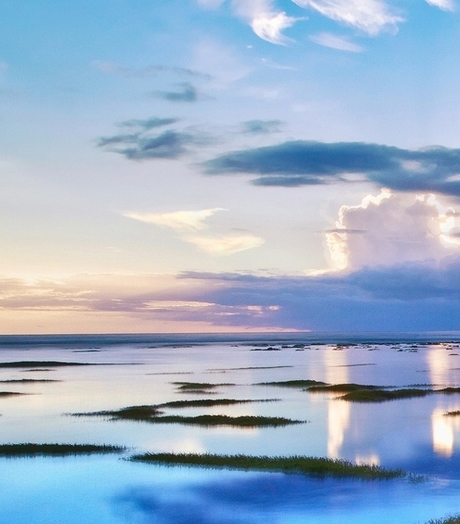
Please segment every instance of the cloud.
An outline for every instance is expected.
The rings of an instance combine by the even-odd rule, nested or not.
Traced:
[[[393,31],[397,29],[397,25],[405,20],[394,12],[391,9],[383,0],[292,0],[300,7],[313,9],[322,15],[335,21],[358,29],[371,36],[375,36],[384,31]]]
[[[232,255],[239,252],[259,247],[264,244],[264,240],[250,233],[226,235],[222,234],[209,236],[192,234],[209,227],[205,221],[216,213],[226,209],[220,208],[210,208],[208,209],[189,211],[179,211],[167,213],[141,213],[127,212],[122,214],[122,216],[146,223],[173,229],[177,233],[182,241],[189,243],[208,254],[216,256],[225,256]]]
[[[325,143],[309,141],[291,141],[271,146],[235,151],[221,155],[204,163],[203,168],[205,173],[211,175],[250,174],[258,176],[253,182],[257,185],[294,187],[338,183],[354,183],[365,180],[393,190],[431,192],[460,196],[460,180],[457,176],[460,171],[460,149],[451,149],[440,147],[433,147],[416,150],[408,150],[385,145],[361,143]]]
[[[112,74],[126,78],[147,78],[161,74],[170,74],[206,78],[210,78],[210,75],[189,68],[161,65],[152,65],[141,68],[124,67],[112,62],[100,61],[93,61],[92,66],[96,69],[107,74]]]
[[[208,209],[191,211],[179,211],[168,213],[122,213],[125,217],[151,224],[167,227],[179,232],[195,232],[203,229],[206,227],[205,220],[214,215],[216,212],[224,210],[223,208],[212,208]]]
[[[305,19],[301,18],[288,16],[285,12],[274,8],[272,0],[231,0],[230,4],[234,14],[249,24],[254,33],[261,39],[276,45],[286,45],[290,40],[283,35],[283,31],[294,25],[297,21]],[[220,6],[223,2],[216,0],[198,0],[198,4],[206,8],[215,8]]]
[[[152,117],[146,120],[134,119],[124,121],[118,124],[121,127],[129,127],[140,128],[146,130],[152,129],[165,126],[170,125],[179,121],[179,119],[175,118],[164,118]]]
[[[243,235],[224,235],[208,237],[202,236],[192,236],[186,237],[186,241],[193,244],[209,254],[222,256],[234,254],[243,251],[259,247],[265,243],[264,239],[250,234]]]
[[[266,134],[270,133],[279,132],[282,124],[281,120],[270,120],[266,121],[262,120],[253,120],[249,121],[243,122],[243,132],[250,134]]]
[[[159,132],[159,128],[167,127],[180,121],[175,118],[161,118],[153,117],[145,120],[135,119],[129,120],[119,123],[117,127],[130,129],[131,133],[121,133],[107,137],[101,137],[97,142],[97,146],[111,152],[122,154],[129,160],[177,159],[190,152],[190,146],[207,144],[211,139],[196,130],[189,130],[165,129]]]
[[[198,93],[195,87],[189,83],[184,83],[180,85],[181,90],[177,91],[158,91],[153,94],[157,97],[172,102],[196,102],[198,99]]]
[[[431,5],[439,8],[446,11],[455,11],[456,9],[456,5],[454,1],[455,0],[426,0],[427,3]]]
[[[309,36],[311,41],[322,46],[344,51],[357,53],[363,51],[362,47],[352,42],[346,38],[337,36],[330,33],[323,32],[315,35]]]
[[[335,230],[326,232],[326,239],[333,265],[338,269],[355,269],[370,266],[391,266],[411,262],[429,261],[438,263],[446,257],[459,252],[459,241],[452,233],[455,226],[455,220],[450,214],[451,209],[443,207],[433,195],[417,196],[410,194],[393,194],[387,190],[382,190],[378,196],[367,195],[359,205],[353,206],[345,205],[340,208]]]

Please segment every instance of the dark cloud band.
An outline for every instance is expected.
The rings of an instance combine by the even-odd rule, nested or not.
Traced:
[[[426,148],[414,151],[390,146],[355,142],[327,143],[308,141],[290,141],[281,144],[226,153],[208,161],[203,166],[205,173],[209,175],[223,175],[242,174],[257,175],[253,181],[255,185],[294,187],[309,185],[340,183],[350,183],[358,178],[397,190],[406,191],[430,191],[460,196],[460,181],[456,177],[460,171],[460,149],[449,149],[441,147]]]

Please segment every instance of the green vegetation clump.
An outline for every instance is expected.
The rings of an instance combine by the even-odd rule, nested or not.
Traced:
[[[157,407],[165,408],[181,408],[206,407],[223,406],[240,404],[262,402],[273,402],[279,399],[258,399],[254,400],[248,399],[198,399],[196,400],[184,400],[174,401],[158,404]]]
[[[3,398],[15,396],[25,395],[25,393],[13,392],[4,391],[0,391],[0,397]]]
[[[271,386],[281,387],[296,388],[310,388],[320,386],[326,386],[328,385],[324,382],[314,380],[310,380],[291,380],[285,381],[265,382],[256,384],[256,385]]]
[[[114,453],[121,453],[127,449],[121,446],[84,444],[47,444],[25,443],[19,444],[6,444],[0,445],[0,457],[22,457],[45,456],[57,456],[97,454]]]
[[[443,518],[430,520],[427,524],[460,524],[460,515],[452,515],[454,516],[450,516]]]
[[[302,421],[294,420],[282,417],[249,416],[239,416],[235,417],[224,415],[207,415],[193,416],[163,415],[163,412],[158,409],[158,406],[134,406],[119,410],[111,411],[103,411],[83,413],[76,413],[72,416],[97,416],[108,417],[112,420],[129,420],[139,422],[159,423],[172,424],[170,423],[205,426],[224,426],[247,427],[273,427],[304,423]]]
[[[46,379],[10,379],[8,380],[0,380],[0,383],[20,383],[24,384],[35,383],[42,383],[57,382],[61,382],[60,380]]]
[[[460,410],[456,410],[454,411],[449,411],[445,413],[444,412],[444,416],[449,416],[451,417],[460,416]]]
[[[415,389],[410,389],[386,390],[383,389],[367,390],[360,390],[352,391],[339,398],[343,400],[358,402],[380,402],[393,400],[419,397],[423,397],[433,393],[433,390],[421,389]]]
[[[78,366],[93,365],[88,363],[73,362],[51,361],[16,361],[14,362],[0,362],[0,368],[32,368],[51,367],[74,366]]]
[[[280,457],[233,455],[195,454],[147,453],[133,456],[129,459],[133,461],[161,464],[194,466],[246,470],[280,472],[325,477],[331,476],[338,477],[349,477],[369,480],[380,479],[388,479],[407,476],[402,470],[396,469],[392,470],[373,465],[357,465],[347,461],[324,458],[296,456]]]
[[[321,392],[325,391],[338,392],[345,392],[343,393],[358,391],[367,391],[380,390],[382,386],[367,385],[363,385],[352,383],[342,383],[344,384],[326,385],[315,385],[307,388],[308,391],[313,392]]]
[[[84,416],[109,417],[112,420],[152,421],[157,417],[163,413],[163,411],[159,410],[157,406],[151,405],[143,405],[139,406],[134,406],[123,408],[119,410],[109,410],[92,412],[75,413],[71,415],[79,417]]]
[[[231,383],[222,383],[218,384],[210,383],[183,382],[182,382],[172,382],[172,384],[176,385],[179,392],[184,393],[189,393],[208,394],[214,392],[215,389],[222,386],[231,386],[236,385]]]

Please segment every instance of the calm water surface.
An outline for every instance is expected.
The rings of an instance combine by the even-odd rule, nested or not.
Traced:
[[[0,523],[166,523],[229,524],[246,522],[283,523],[420,523],[460,511],[460,418],[444,416],[445,411],[460,410],[460,394],[440,395],[374,404],[351,403],[338,399],[335,393],[314,393],[259,384],[294,379],[313,379],[333,384],[349,382],[398,387],[421,385],[460,387],[460,338],[454,334],[432,336],[366,337],[326,337],[274,335],[264,341],[239,337],[61,337],[0,337],[0,361],[57,361],[99,364],[79,367],[19,368],[0,368],[0,380],[46,379],[54,382],[1,383],[0,390],[22,392],[28,395],[0,399],[0,443],[40,442],[117,444],[129,447],[125,455],[59,458],[0,459]],[[305,455],[347,459],[359,463],[373,463],[426,475],[425,482],[312,479],[294,475],[167,467],[132,463],[123,459],[133,453],[149,451],[236,453],[260,455]],[[213,414],[282,416],[303,420],[304,424],[279,428],[236,429],[229,427],[209,428],[127,421],[111,421],[97,417],[72,417],[71,413],[115,409],[134,405],[157,404],[177,399],[210,398],[273,399],[277,401],[208,408],[169,409],[167,413],[185,415]],[[178,392],[176,381],[222,384],[212,396]]]

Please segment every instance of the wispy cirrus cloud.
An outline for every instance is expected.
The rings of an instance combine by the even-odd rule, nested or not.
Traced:
[[[111,74],[127,78],[147,78],[163,74],[170,74],[182,76],[188,76],[206,78],[210,78],[209,74],[188,68],[174,66],[170,66],[158,64],[148,66],[140,68],[128,67],[122,66],[113,62],[95,60],[91,63],[92,67],[106,74]]]
[[[371,36],[375,36],[384,31],[392,31],[397,30],[397,26],[405,20],[382,0],[293,0],[294,3],[301,7],[311,9],[316,11],[322,15],[335,21],[355,28]]]
[[[265,242],[263,238],[247,233],[248,234],[216,235],[206,237],[204,236],[190,236],[186,238],[186,241],[196,246],[209,254],[216,255],[229,255],[250,249],[256,248],[262,246]]]
[[[157,91],[152,94],[154,96],[170,102],[187,102],[189,103],[196,102],[199,98],[197,89],[193,85],[189,83],[184,83],[179,85],[179,90],[171,91]]]
[[[250,134],[267,134],[279,132],[283,122],[279,120],[251,120],[242,123],[243,129],[243,133]]]
[[[358,53],[363,51],[363,48],[357,44],[354,43],[347,38],[338,36],[327,32],[325,32],[312,35],[309,37],[311,41],[319,45],[326,47],[343,51]]]
[[[189,153],[191,146],[203,145],[209,142],[210,138],[197,130],[173,129],[162,129],[180,121],[175,118],[161,118],[154,117],[144,120],[133,119],[119,123],[118,127],[123,129],[128,128],[131,132],[127,133],[123,132],[110,136],[98,138],[97,146],[111,152],[120,154],[131,160],[177,159]]]
[[[148,213],[126,212],[121,214],[125,217],[149,224],[172,229],[182,241],[193,245],[204,252],[211,255],[224,256],[232,255],[239,252],[259,247],[264,244],[264,239],[247,232],[242,233],[199,235],[195,234],[209,227],[206,221],[218,212],[227,210],[225,208],[212,208],[197,210],[184,210],[166,213]]]
[[[409,150],[385,145],[356,142],[326,143],[309,141],[290,141],[271,146],[235,151],[221,155],[204,163],[203,167],[206,174],[215,175],[247,174],[257,176],[252,182],[257,185],[293,187],[342,183],[353,183],[367,181],[393,190],[431,192],[460,196],[460,149],[450,149],[442,147],[433,147],[416,150]]]
[[[456,4],[454,0],[426,0],[427,3],[431,5],[439,8],[446,11],[455,11],[456,9]]]
[[[130,212],[122,213],[123,216],[146,223],[167,227],[179,232],[195,232],[204,229],[206,226],[205,221],[216,213],[225,210],[222,208],[208,208],[210,209],[194,210],[186,210],[167,213],[134,213]]]

